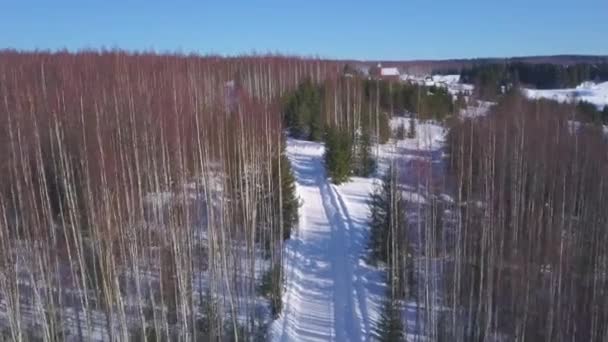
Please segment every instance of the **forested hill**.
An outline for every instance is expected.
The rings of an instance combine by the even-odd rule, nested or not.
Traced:
[[[516,63],[539,64],[553,64],[565,66],[580,64],[597,64],[608,63],[608,56],[582,55],[553,55],[549,56],[532,56],[493,58],[460,59],[430,60],[392,61],[388,60],[380,61],[346,61],[350,63],[358,63],[364,66],[372,66],[380,63],[384,66],[391,67],[399,67],[403,71],[409,73],[417,73],[428,74],[437,72],[442,73],[460,73],[461,70],[471,68],[476,65],[489,64]]]

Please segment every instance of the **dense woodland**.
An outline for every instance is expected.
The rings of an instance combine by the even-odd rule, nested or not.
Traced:
[[[518,341],[602,341],[608,338],[608,302],[607,281],[608,211],[606,207],[608,164],[608,141],[600,128],[572,121],[572,107],[548,101],[528,101],[516,94],[502,100],[489,116],[482,119],[456,122],[450,132],[450,172],[455,188],[457,206],[453,208],[453,227],[448,228],[449,277],[444,287],[445,295],[452,309],[451,316],[443,321],[443,340],[480,341],[501,338]]]
[[[461,78],[463,82],[475,85],[475,94],[477,98],[494,101],[506,93],[523,87],[546,89],[573,88],[586,81],[603,82],[608,81],[608,63],[563,65],[542,63],[538,64],[531,64],[518,62],[510,63],[489,63],[476,65],[461,72]],[[601,108],[580,100],[577,104],[577,120],[593,123],[608,125],[608,106]]]
[[[583,101],[581,101],[576,104],[575,112],[576,114],[576,120],[582,122],[594,124],[599,126],[604,125],[608,125],[608,106],[604,106],[603,110],[600,110],[596,105]]]
[[[298,227],[299,200],[285,149],[286,139],[294,138],[325,142],[327,175],[337,185],[355,176],[382,178],[370,199],[369,261],[387,272],[386,306],[378,326],[378,336],[388,341],[403,340],[408,328],[401,313],[404,303],[414,301],[424,323],[419,327],[430,340],[445,341],[600,341],[608,339],[608,179],[608,141],[599,124],[608,122],[608,112],[587,106],[525,100],[514,91],[502,96],[498,87],[507,81],[550,88],[606,76],[604,67],[507,65],[477,67],[462,73],[479,85],[478,98],[493,98],[499,103],[487,116],[467,120],[454,115],[461,105],[445,89],[374,79],[344,72],[344,63],[284,56],[207,57],[112,51],[33,53],[2,51],[0,55],[0,282],[1,339],[59,341],[71,336],[80,339],[93,335],[119,341],[266,340],[268,323],[282,313],[283,244]],[[449,130],[443,161],[391,166],[384,174],[378,173],[375,146],[418,135],[414,120],[444,123]],[[416,189],[429,200],[413,204],[403,197],[404,177],[417,177]],[[410,115],[409,126],[391,130],[390,119],[397,115]],[[554,72],[573,78],[553,80]]]
[[[284,147],[280,98],[306,79],[318,83],[341,69],[334,63],[277,56],[226,58],[110,52],[54,53],[19,53],[6,50],[0,54],[0,229],[0,297],[8,325],[1,329],[2,339],[55,341],[74,336],[96,335],[115,340],[159,339],[164,340],[230,339],[241,340],[264,335],[263,310],[272,310],[275,315],[280,309],[282,244],[297,220],[297,200]],[[270,298],[262,304],[255,299],[260,292]]]
[[[327,150],[326,163],[330,177],[338,184],[348,180],[349,175],[368,177],[376,170],[371,149],[374,143],[387,143],[392,133],[389,124],[390,118],[396,115],[407,115],[424,120],[442,121],[454,113],[458,106],[446,89],[438,87],[428,87],[385,80],[369,79],[354,74],[347,74],[334,79],[328,79],[322,83],[315,84],[309,80],[302,82],[294,92],[288,94],[283,98],[284,116],[284,123],[292,137],[308,140],[325,142]],[[412,138],[415,133],[415,127],[410,125],[407,132]],[[403,131],[400,136],[406,136]]]
[[[121,51],[36,53],[4,51],[0,54],[0,147],[3,158],[1,162],[0,197],[2,243],[0,296],[8,324],[1,331],[3,338],[55,340],[94,335],[116,340],[264,339],[269,318],[280,315],[282,282],[282,243],[296,227],[298,200],[285,149],[284,127],[294,137],[327,141],[329,152],[334,140],[340,152],[326,157],[341,173],[329,173],[337,184],[353,175],[370,176],[376,167],[370,148],[374,142],[386,142],[390,135],[388,108],[395,108],[383,82],[343,76],[340,63],[280,56],[258,56],[231,58],[125,53]]]
[[[501,92],[501,87],[522,86],[539,89],[573,88],[586,81],[604,82],[608,80],[608,63],[590,64],[589,63],[566,65],[543,63],[503,62],[505,63],[481,63],[464,69],[460,72],[462,81],[476,86],[478,96],[483,99],[494,100]]]
[[[429,87],[406,83],[384,80],[368,79],[361,76],[348,75],[328,80],[323,84],[314,84],[308,80],[303,82],[294,93],[288,94],[283,101],[285,105],[285,123],[293,136],[305,139],[320,141],[323,136],[323,122],[336,127],[340,123],[340,127],[353,131],[360,128],[364,131],[379,136],[382,143],[388,140],[391,132],[387,129],[389,117],[406,114],[417,115],[419,119],[441,121],[450,115],[454,113],[455,107],[452,97],[445,88],[433,86]]]

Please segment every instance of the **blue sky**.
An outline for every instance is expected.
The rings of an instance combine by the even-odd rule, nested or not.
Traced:
[[[303,55],[317,55],[330,58],[369,59],[437,59],[471,57],[494,57],[551,54],[608,54],[608,0],[508,0],[403,0],[399,1],[317,0],[170,1],[66,1],[0,0],[0,48],[43,49],[121,48],[131,50],[147,50],[229,54],[260,52],[278,52]]]

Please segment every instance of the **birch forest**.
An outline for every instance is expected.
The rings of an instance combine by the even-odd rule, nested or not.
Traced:
[[[443,85],[373,76],[370,64],[282,55],[207,56],[112,50],[71,52],[22,52],[0,50],[0,341],[289,341],[325,340],[315,327],[332,326],[329,340],[360,341],[608,341],[608,130],[600,120],[581,120],[581,104],[526,98],[516,85],[497,93],[485,115],[464,115],[475,106],[482,107],[475,93],[451,92]],[[306,191],[313,185],[322,197],[324,218],[339,233],[324,250],[338,263],[325,267],[308,243],[324,239],[305,230],[319,223],[305,215],[311,203]],[[331,322],[321,321],[321,312],[301,312],[315,300],[293,269],[310,256],[302,268],[333,279]]]

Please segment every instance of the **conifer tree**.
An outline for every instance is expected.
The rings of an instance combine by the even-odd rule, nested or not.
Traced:
[[[283,150],[280,157],[281,197],[282,203],[275,208],[282,208],[283,230],[283,239],[289,239],[291,235],[292,229],[297,223],[298,219],[298,212],[299,202],[296,194],[295,179],[291,169],[291,164],[284,151],[285,145],[283,142],[282,146]],[[276,199],[280,198],[277,194]],[[278,177],[279,173],[274,176]],[[274,169],[278,169],[277,165]]]
[[[362,177],[369,177],[375,170],[375,161],[372,154],[371,147],[371,140],[369,134],[365,133],[359,134],[355,142],[355,161],[353,166],[353,170],[356,175]]]
[[[465,109],[467,105],[466,97],[465,96],[462,92],[459,92],[456,97],[456,101],[455,102],[454,107],[459,110],[461,109]]]
[[[292,129],[296,137],[305,138],[309,139],[311,131],[309,123],[312,117],[311,110],[309,105],[304,98],[298,103],[295,119],[295,125]]]
[[[396,183],[396,174],[391,166],[387,172],[382,182],[371,195],[370,212],[370,228],[371,232],[369,250],[370,248],[372,262],[381,262],[386,264],[389,275],[389,283],[392,297],[402,298],[408,295],[413,296],[414,277],[413,260],[409,253],[409,249],[404,216],[404,202]]]
[[[332,127],[327,130],[325,145],[325,158],[326,168],[329,176],[336,185],[348,181],[350,175],[351,165],[351,139],[347,131],[337,129]]]
[[[406,132],[405,125],[403,124],[399,124],[395,133],[395,138],[398,140],[402,140],[406,138]]]
[[[413,117],[412,116],[409,120],[409,124],[407,137],[410,139],[414,139],[416,136],[416,123]]]
[[[394,215],[399,215],[398,210],[391,210],[391,203],[397,203],[400,207],[401,199],[399,191],[396,191],[396,187],[394,173],[391,166],[387,172],[382,181],[371,195],[370,212],[371,246],[372,256],[374,260],[389,263],[390,249],[390,243],[392,238],[390,225],[394,218]],[[396,220],[401,224],[402,219]]]
[[[378,143],[383,144],[387,143],[390,138],[391,131],[390,126],[389,118],[387,114],[385,113],[381,113],[380,115],[379,113],[378,132]]]
[[[401,308],[399,300],[390,295],[386,300],[382,310],[377,330],[380,341],[391,342],[398,342],[404,340],[404,329],[401,312]]]
[[[385,251],[386,242],[385,244],[388,218],[388,201],[386,192],[384,191],[386,187],[384,183],[383,185],[378,185],[371,195],[370,210],[370,231],[371,229],[370,244],[371,256],[373,261],[386,261],[385,256],[387,255]]]
[[[320,141],[323,136],[323,123],[321,119],[321,88],[313,84],[310,80],[306,80],[291,94],[286,97],[285,104],[285,123],[294,137],[316,141]]]
[[[281,265],[277,264],[270,268],[264,275],[262,279],[262,282],[259,288],[259,291],[261,295],[269,299],[270,303],[271,311],[273,318],[276,319],[279,315],[282,309],[282,284]]]

